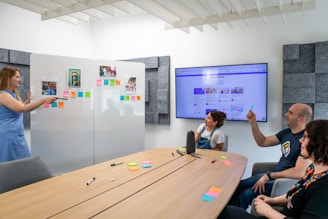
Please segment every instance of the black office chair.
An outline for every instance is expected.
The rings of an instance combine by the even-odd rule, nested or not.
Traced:
[[[30,157],[11,161],[5,162],[0,162],[0,194],[17,188],[37,182],[46,179],[53,177],[53,175],[44,162],[37,156]]]

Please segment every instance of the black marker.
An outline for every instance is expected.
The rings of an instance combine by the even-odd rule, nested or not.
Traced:
[[[95,177],[91,178],[86,184],[86,185],[90,185],[95,181]]]
[[[69,99],[65,98],[56,97],[56,99],[64,100],[68,100]]]

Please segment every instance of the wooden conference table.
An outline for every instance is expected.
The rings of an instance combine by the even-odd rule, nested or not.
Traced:
[[[4,193],[0,195],[0,218],[94,218],[193,218],[216,218],[228,201],[236,188],[245,169],[247,160],[244,156],[236,154],[212,150],[196,150],[196,154],[199,158],[186,154],[182,156],[176,153],[175,148],[159,148],[140,152],[91,166],[58,176]],[[96,179],[88,186],[87,182],[94,177]],[[131,169],[127,164],[133,165],[138,164]],[[207,193],[215,190],[215,195]],[[116,164],[123,163],[112,167],[111,164]]]

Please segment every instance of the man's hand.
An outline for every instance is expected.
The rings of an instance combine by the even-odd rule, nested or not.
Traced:
[[[256,122],[256,114],[251,110],[249,110],[246,116],[246,117],[250,123],[252,123]]]
[[[257,193],[262,194],[264,191],[265,193],[265,185],[269,180],[268,176],[265,174],[254,184],[253,188],[254,192],[259,192]]]

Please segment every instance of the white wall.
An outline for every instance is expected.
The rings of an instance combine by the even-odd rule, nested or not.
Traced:
[[[76,26],[54,20],[41,22],[38,15],[0,3],[0,24],[2,32],[0,36],[0,47],[45,54],[95,58],[112,60],[167,55],[171,56],[171,94],[170,99],[171,125],[146,125],[146,148],[169,147],[175,148],[185,144],[186,138],[186,131],[197,128],[201,120],[175,119],[175,91],[174,68],[179,67],[264,62],[269,62],[269,85],[268,122],[259,125],[264,134],[274,134],[281,128],[282,88],[282,53],[283,44],[295,44],[310,43],[328,40],[328,29],[324,27],[328,17],[326,11],[328,7],[328,1],[322,0],[317,0],[316,10],[296,15],[287,14],[285,24],[279,16],[267,18],[267,25],[259,20],[249,20],[249,27],[242,22],[235,22],[233,29],[224,24],[220,24],[218,32],[207,25],[202,33],[192,27],[190,34],[185,33],[180,30],[164,30],[164,23],[152,16],[148,16],[102,21],[88,25],[82,23]],[[248,176],[253,162],[258,161],[276,161],[280,155],[280,147],[264,148],[257,147],[252,137],[248,122],[227,122],[222,128],[225,133],[229,135],[229,151],[242,154],[248,157],[249,161],[247,169],[244,176]]]

